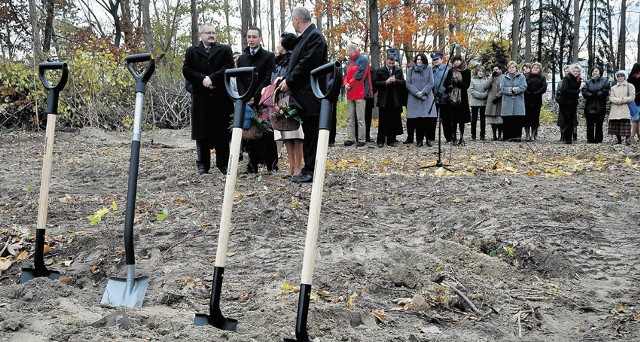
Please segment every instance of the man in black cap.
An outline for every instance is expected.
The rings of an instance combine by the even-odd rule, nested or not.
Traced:
[[[435,97],[435,103],[439,114],[442,127],[442,131],[447,142],[450,142],[452,135],[451,120],[449,110],[448,96],[446,92],[446,88],[444,85],[444,80],[450,69],[450,67],[443,63],[443,54],[439,52],[435,52],[431,54],[433,68],[434,82],[433,92]]]

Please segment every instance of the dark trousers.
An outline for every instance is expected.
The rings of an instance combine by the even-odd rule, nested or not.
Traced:
[[[216,152],[216,158],[215,162],[218,169],[224,172],[226,171],[229,158],[230,148],[229,150],[230,135],[227,131],[222,133],[217,134],[215,138],[211,139],[200,139],[196,140],[196,145],[197,159],[196,164],[198,169],[202,169],[207,172],[210,170],[211,162],[211,148],[215,148]]]
[[[586,115],[586,127],[587,125],[586,131],[587,141],[591,143],[601,143],[603,140],[603,127],[604,117],[598,117],[591,115]]]
[[[427,117],[429,118],[425,118],[425,134],[426,140],[434,141],[436,136],[437,118],[435,117]]]
[[[503,141],[520,141],[522,136],[522,132],[524,116],[508,115],[510,116],[503,116]]]
[[[416,126],[415,128],[416,122],[416,118],[407,118],[406,122],[407,136],[406,140],[404,141],[407,143],[413,143],[414,141],[414,137]]]
[[[476,130],[478,118],[478,113],[480,120],[480,139],[485,139],[485,106],[471,106],[472,113],[471,126],[471,135],[472,139],[476,139]]]
[[[562,140],[568,143],[572,143],[573,139],[574,128],[577,122],[577,105],[567,104],[560,104],[559,109],[559,113],[562,117],[562,121],[563,125],[561,128],[561,132]]]
[[[455,129],[454,131],[453,126],[449,105],[441,104],[438,109],[439,110],[440,118],[442,126],[442,133],[445,138],[446,142],[450,142],[454,138],[455,134]]]
[[[365,120],[366,136],[365,138],[367,142],[371,141],[370,132],[371,125],[372,121],[373,113],[374,99],[372,98],[366,98],[365,109]]]
[[[304,165],[302,171],[305,174],[313,175],[315,165],[318,140],[319,120],[318,114],[313,116],[303,116],[302,119],[303,120],[302,127],[304,135],[303,146],[303,151]]]
[[[396,114],[397,116],[397,107],[390,107],[392,108],[384,107],[379,107],[379,116],[378,133],[375,141],[379,144],[384,144],[386,139],[386,143],[389,144],[396,142],[396,133],[390,123],[389,118]]]
[[[329,144],[335,144],[335,140],[337,133],[337,101],[336,101],[332,103],[332,107],[331,114],[332,115],[330,131],[329,138]],[[356,124],[356,128],[357,130],[357,126]]]
[[[244,145],[249,153],[249,166],[254,172],[258,172],[258,164],[265,164],[267,168],[269,170],[277,169],[277,163],[278,159],[277,154],[277,146],[274,139],[273,132],[266,133],[265,131],[260,139],[244,141]]]

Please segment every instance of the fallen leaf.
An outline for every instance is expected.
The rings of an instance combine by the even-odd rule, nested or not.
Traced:
[[[71,277],[62,277],[58,279],[60,282],[65,283],[69,283],[72,279]]]
[[[318,296],[322,297],[326,297],[331,295],[328,291],[320,290],[318,290],[317,293]]]
[[[388,320],[388,318],[384,311],[385,310],[374,310],[372,313],[373,316],[377,319],[383,323],[386,323]]]
[[[354,301],[358,296],[359,295],[355,292],[350,296],[349,297],[347,301],[347,306],[349,309],[353,309],[355,306]]]
[[[635,320],[636,320],[640,321],[640,313],[639,313],[637,314],[636,314],[633,316]]]
[[[69,267],[73,262],[73,260],[65,260],[63,263],[65,267]]]
[[[50,253],[52,248],[48,245],[44,245],[43,250],[43,254],[47,254]]]
[[[245,293],[239,296],[241,297],[237,298],[241,301],[247,301],[250,297],[250,293]]]
[[[290,206],[293,210],[294,209],[298,206],[299,202],[297,198],[293,196],[291,196],[291,202]]]
[[[115,200],[113,200],[111,206],[111,207],[113,211],[117,211],[118,210],[118,206]]]
[[[628,166],[632,166],[632,160],[628,157],[626,157],[625,161],[625,165]]]
[[[8,258],[0,258],[0,272],[7,270],[13,264],[13,260]]]
[[[59,202],[64,203],[71,203],[73,199],[69,194],[65,194],[65,196],[59,199]]]
[[[24,251],[20,252],[16,258],[20,261],[25,260],[28,256],[28,252],[26,250],[22,250]]]
[[[193,289],[196,287],[196,283],[194,279],[191,277],[187,275],[183,277],[183,278],[185,282],[186,287],[191,288],[189,289]]]
[[[54,262],[53,258],[48,258],[46,259],[45,260],[45,265],[50,266],[54,264]]]
[[[299,291],[299,287],[295,286],[286,283],[281,286],[281,288],[285,291]]]
[[[100,267],[97,265],[91,265],[90,270],[93,274],[95,274],[99,272],[100,271]]]

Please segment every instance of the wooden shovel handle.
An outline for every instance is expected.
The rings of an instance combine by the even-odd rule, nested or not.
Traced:
[[[309,211],[303,261],[303,265],[301,277],[301,283],[311,285],[312,283],[316,256],[319,220],[323,192],[327,155],[329,136],[329,130],[321,129],[319,133],[315,165]]]
[[[37,223],[37,229],[46,229],[48,202],[51,172],[52,157],[55,131],[56,115],[50,113],[47,117],[46,136],[46,144],[41,177],[41,181],[38,212]]]

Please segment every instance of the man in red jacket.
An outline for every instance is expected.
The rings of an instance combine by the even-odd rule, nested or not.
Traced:
[[[350,146],[356,143],[356,146],[360,147],[365,145],[365,110],[366,102],[365,97],[372,97],[372,85],[369,59],[364,55],[360,54],[359,48],[354,44],[348,44],[346,51],[349,59],[344,80],[344,86],[346,91],[348,112],[347,124],[348,126],[348,138],[344,143],[345,146]],[[357,126],[357,136],[356,138],[356,124]]]

